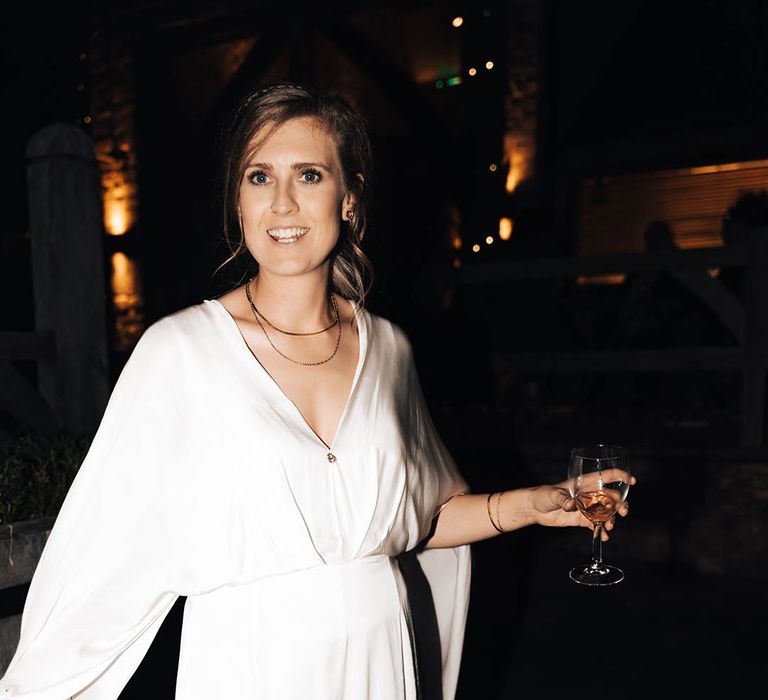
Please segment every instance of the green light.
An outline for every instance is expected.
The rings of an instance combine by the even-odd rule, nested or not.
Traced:
[[[444,87],[444,83],[443,80],[437,80],[435,84],[436,89],[440,89]]]
[[[458,85],[462,83],[462,79],[461,76],[455,76],[450,78],[449,78],[446,82],[448,86],[453,86]]]

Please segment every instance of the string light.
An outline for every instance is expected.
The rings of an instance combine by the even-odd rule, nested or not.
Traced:
[[[489,166],[489,170],[492,172],[496,172],[498,167],[496,163],[491,163]]]
[[[461,27],[464,21],[462,16],[457,16],[453,18],[452,22],[452,26],[455,28]]]
[[[473,67],[468,70],[468,74],[471,76],[475,76],[477,72],[476,68]]]
[[[486,244],[491,245],[494,241],[494,240],[493,236],[489,236],[491,235],[487,236],[485,240]]]
[[[480,245],[478,244],[474,244],[472,247],[472,251],[475,253],[479,252],[480,250]]]
[[[485,67],[487,70],[491,70],[494,66],[494,65],[493,61],[490,61],[490,60],[485,63]]]

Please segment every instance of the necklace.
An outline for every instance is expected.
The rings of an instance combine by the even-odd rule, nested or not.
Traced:
[[[250,294],[249,285],[253,278],[252,278],[246,287],[247,294],[252,311],[256,313],[260,318],[264,322],[272,329],[280,333],[291,336],[301,336],[299,337],[318,335],[327,332],[338,324],[338,318],[333,321],[330,325],[320,330],[306,333],[286,331],[277,327],[262,314],[257,308],[253,302]],[[335,302],[332,297],[332,303],[335,304]]]
[[[339,310],[333,293],[330,296],[331,303],[334,310],[335,319],[333,324],[324,330],[310,333],[286,333],[290,335],[315,335],[325,332],[334,326],[338,326],[338,333],[334,349],[330,356],[323,360],[316,362],[302,362],[294,359],[286,355],[275,346],[268,334],[265,326],[261,319],[261,315],[254,305],[251,294],[249,281],[245,287],[247,296],[251,310],[255,319],[264,333],[267,340],[272,348],[282,357],[296,364],[304,366],[315,366],[327,363],[336,355],[339,347],[342,333],[342,326],[340,322]],[[276,330],[281,330],[276,328],[264,317],[264,321],[269,325]]]

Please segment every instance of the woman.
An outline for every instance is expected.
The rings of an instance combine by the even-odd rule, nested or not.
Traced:
[[[394,557],[416,550],[434,596],[443,659],[445,699],[455,694],[469,588],[469,543],[530,524],[588,526],[560,485],[476,495],[467,493],[467,486],[436,433],[421,394],[408,339],[394,324],[364,309],[366,260],[361,250],[371,155],[363,121],[340,99],[287,84],[257,90],[240,104],[228,133],[223,178],[227,237],[232,243],[232,259],[253,258],[258,273],[236,289],[165,317],[145,331],[119,378],[93,444],[67,496],[32,581],[24,613],[19,647],[0,686],[5,697],[37,699],[116,698],[139,664],[175,599],[186,595],[176,696],[183,700],[226,698],[389,700],[418,696],[408,596]]]

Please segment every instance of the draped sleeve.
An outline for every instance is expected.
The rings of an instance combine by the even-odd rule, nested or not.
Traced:
[[[0,697],[34,700],[63,700],[67,698],[116,698],[140,662],[184,586],[174,551],[174,538],[184,525],[173,499],[173,488],[183,466],[184,425],[178,403],[181,368],[176,337],[170,324],[162,320],[146,329],[118,378],[94,438],[63,503],[35,571],[25,603],[18,646],[0,685]]]
[[[471,571],[471,549],[469,544],[456,547],[425,549],[421,545],[415,548],[414,553],[429,587],[431,595],[431,605],[415,602],[430,610],[413,611],[413,615],[433,615],[439,638],[431,642],[440,648],[424,651],[425,645],[420,645],[423,655],[437,655],[437,664],[441,667],[443,700],[452,700],[456,693],[462,656],[470,593]],[[406,369],[405,375],[410,415],[410,442],[411,462],[422,478],[418,491],[422,510],[429,514],[429,525],[453,497],[470,491],[469,486],[436,428],[424,396],[410,342],[406,341],[405,361]],[[429,665],[435,660],[423,659]]]

